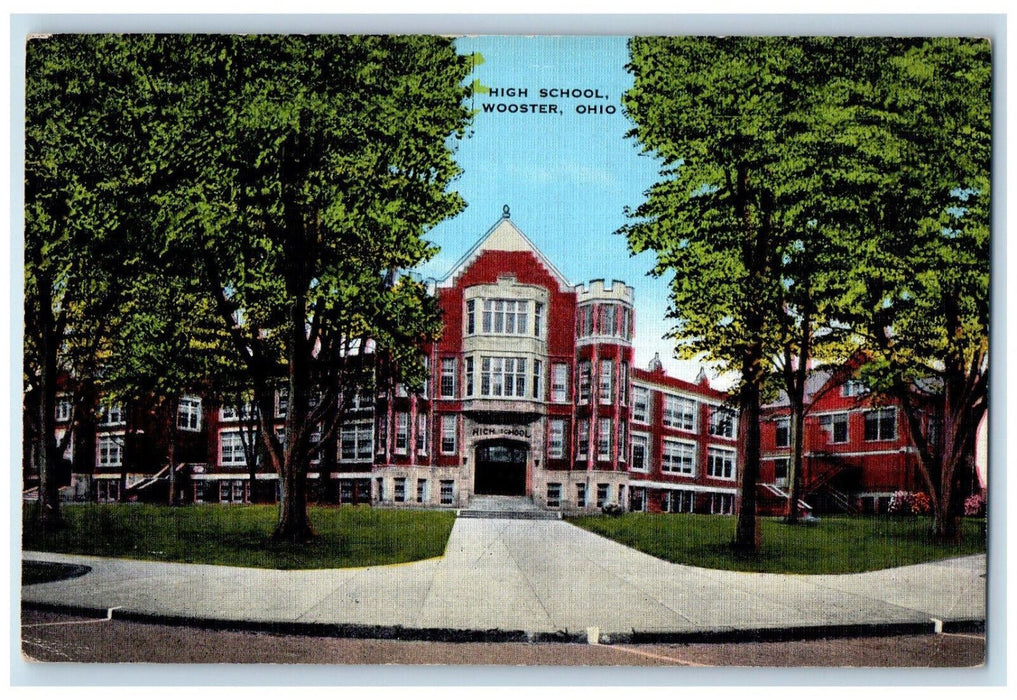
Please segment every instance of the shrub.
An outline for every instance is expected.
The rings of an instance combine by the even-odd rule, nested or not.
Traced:
[[[911,495],[912,496],[911,512],[916,515],[924,515],[931,512],[931,501],[928,495],[923,492],[918,492]]]
[[[611,503],[606,503],[602,508],[602,512],[606,515],[614,516],[618,516],[622,515],[624,511],[619,504]]]
[[[985,515],[985,498],[983,494],[980,493],[969,496],[964,503],[964,514],[967,516],[981,517]]]
[[[888,513],[896,515],[912,513],[913,494],[903,490],[899,490],[891,494],[888,509]]]

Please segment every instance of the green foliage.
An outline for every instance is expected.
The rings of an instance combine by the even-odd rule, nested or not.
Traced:
[[[813,574],[846,574],[896,567],[985,552],[985,541],[980,520],[970,520],[963,523],[967,536],[963,545],[937,544],[932,535],[930,517],[823,517],[815,526],[788,526],[775,519],[762,520],[763,545],[757,554],[747,555],[730,549],[732,517],[710,515],[629,513],[618,518],[588,517],[571,520],[574,524],[656,557],[676,563],[707,568],[768,573]]]
[[[454,513],[443,511],[373,509],[365,506],[309,509],[318,537],[305,548],[274,544],[270,538],[277,514],[272,506],[226,506],[212,505],[175,508],[143,505],[77,505],[64,508],[70,527],[56,533],[42,534],[31,526],[31,514],[26,512],[22,544],[25,551],[44,551],[192,563],[284,569],[340,568],[405,563],[442,555],[455,518]]]

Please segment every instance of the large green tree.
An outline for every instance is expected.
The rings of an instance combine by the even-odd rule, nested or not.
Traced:
[[[837,106],[853,126],[834,141],[852,156],[852,176],[843,182],[837,195],[852,205],[845,220],[858,260],[851,277],[854,302],[861,310],[849,316],[871,359],[862,372],[876,394],[892,396],[901,406],[933,506],[937,539],[959,540],[963,500],[973,489],[975,433],[988,408],[991,120],[992,71],[990,46],[987,40],[944,38],[916,42],[891,54],[880,52],[878,70],[868,82],[858,82],[841,92]]]
[[[663,161],[662,179],[647,192],[647,200],[630,214],[635,221],[622,229],[633,252],[652,250],[657,254],[656,275],[671,275],[672,310],[679,355],[706,358],[740,376],[735,395],[740,409],[741,501],[734,546],[747,551],[759,547],[756,492],[760,463],[759,418],[764,384],[782,350],[781,317],[786,311],[788,256],[796,253],[796,245],[810,251],[809,236],[820,234],[792,204],[793,172],[801,166],[802,150],[795,137],[802,129],[816,75],[813,58],[823,48],[821,43],[773,38],[677,38],[641,37],[630,40],[630,69],[636,81],[624,98],[625,109],[636,125],[630,135]]]
[[[333,440],[352,389],[367,380],[390,379],[412,384],[423,381],[419,345],[437,333],[440,321],[436,307],[422,286],[396,274],[425,260],[434,252],[421,236],[426,229],[460,210],[464,202],[447,187],[458,173],[450,145],[463,134],[470,115],[466,108],[468,59],[457,55],[450,40],[436,37],[310,36],[191,37],[178,48],[192,77],[166,112],[180,116],[165,132],[175,156],[182,151],[192,174],[165,194],[161,229],[167,233],[171,248],[191,258],[254,392],[266,455],[280,474],[281,504],[275,538],[298,542],[313,536],[306,510],[308,465],[319,443]],[[284,436],[274,432],[275,393],[281,377],[288,401]],[[383,357],[383,375],[370,378]]]

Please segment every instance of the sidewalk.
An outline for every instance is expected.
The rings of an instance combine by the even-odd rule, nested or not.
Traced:
[[[84,564],[93,570],[81,577],[21,588],[24,605],[101,612],[114,608],[116,617],[239,628],[387,638],[586,641],[592,627],[603,642],[648,641],[740,640],[932,631],[934,619],[957,625],[985,621],[986,557],[979,555],[861,574],[808,576],[742,573],[694,568],[664,562],[560,521],[457,518],[444,557],[409,564],[355,569],[288,571],[163,563],[25,551],[22,559]]]

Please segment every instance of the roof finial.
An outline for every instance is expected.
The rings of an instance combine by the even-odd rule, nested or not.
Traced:
[[[505,219],[509,219],[510,217],[510,209],[508,204],[504,204],[503,207],[502,217]]]

